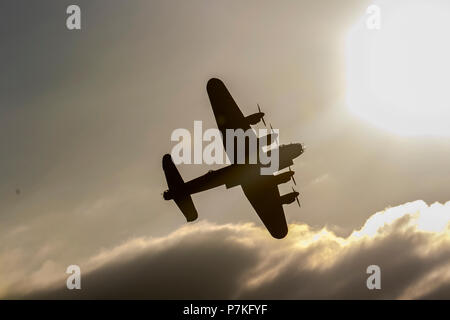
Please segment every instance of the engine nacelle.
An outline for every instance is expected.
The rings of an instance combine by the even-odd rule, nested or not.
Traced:
[[[246,117],[245,118],[247,122],[251,125],[254,125],[261,121],[261,120],[264,116],[264,114],[263,112],[259,112],[250,115]]]
[[[275,182],[277,185],[280,184],[288,182],[291,179],[295,172],[293,171],[288,171],[280,174],[274,175]]]
[[[280,197],[281,203],[284,204],[289,204],[295,201],[298,194],[297,192],[292,192],[290,193],[289,193]]]

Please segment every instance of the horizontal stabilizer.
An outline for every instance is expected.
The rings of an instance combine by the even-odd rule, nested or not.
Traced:
[[[169,190],[164,193],[164,198],[167,200],[173,199],[186,218],[188,222],[196,220],[198,216],[198,214],[191,197],[185,190],[184,186],[184,182],[181,176],[171,158],[170,154],[164,155],[162,163],[166,178]]]
[[[175,202],[186,218],[187,222],[195,221],[198,217],[198,214],[196,209],[193,203],[192,199],[190,195],[184,195],[186,196],[182,196],[174,198]]]

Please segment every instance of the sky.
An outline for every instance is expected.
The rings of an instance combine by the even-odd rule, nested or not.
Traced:
[[[348,79],[354,58],[349,61],[349,51],[362,43],[350,43],[352,31],[359,28],[371,1],[218,1],[76,1],[81,8],[82,30],[66,30],[66,8],[72,1],[4,1],[0,5],[0,31],[3,44],[0,56],[2,66],[0,110],[0,298],[44,297],[57,298],[336,298],[450,298],[449,188],[450,136],[416,131],[410,116],[420,115],[429,129],[446,117],[426,119],[416,110],[431,110],[436,102],[449,103],[444,73],[449,64],[434,50],[423,51],[405,66],[420,66],[390,73],[396,63],[363,89]],[[223,80],[245,115],[256,112],[258,102],[266,114],[265,120],[280,130],[280,143],[303,142],[307,151],[293,162],[302,207],[284,206],[290,232],[282,241],[271,238],[239,188],[218,188],[192,196],[200,218],[189,226],[173,202],[164,201],[161,194],[167,187],[161,165],[162,156],[174,146],[169,137],[175,128],[192,129],[195,120],[203,120],[203,127],[216,127],[206,90],[206,82],[213,76]],[[381,95],[379,110],[386,110],[383,100],[405,108],[405,102],[419,101],[412,111],[401,111],[399,118],[411,124],[407,135],[379,124],[385,118],[362,112],[372,105],[353,93],[361,89]],[[401,86],[417,91],[413,84],[433,83],[415,100],[385,89],[384,80],[400,73],[404,78],[389,79],[424,79]],[[65,290],[66,268],[74,263],[82,269],[82,290],[76,292]],[[365,288],[366,269],[369,264],[378,264],[382,271],[382,289],[374,291]],[[180,174],[186,181],[219,166],[179,165]],[[416,38],[409,36],[389,40],[380,54],[400,51],[393,44],[408,44]],[[419,38],[443,40],[446,33],[439,26]],[[391,26],[392,8],[379,1],[386,14],[385,27]],[[450,14],[442,0],[429,1],[444,13]],[[434,60],[442,61],[429,70],[426,66]],[[281,193],[289,192],[290,184],[280,186]],[[411,29],[420,33],[420,25]]]

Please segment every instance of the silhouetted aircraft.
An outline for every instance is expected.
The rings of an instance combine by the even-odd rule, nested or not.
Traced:
[[[223,185],[228,189],[240,185],[245,195],[272,236],[279,239],[283,238],[289,233],[282,205],[291,203],[295,201],[300,205],[298,198],[299,193],[293,189],[293,192],[281,196],[277,185],[293,180],[294,171],[290,169],[294,159],[304,152],[303,146],[299,143],[279,146],[279,170],[289,167],[289,171],[273,175],[261,175],[260,171],[262,164],[258,163],[254,164],[232,162],[229,166],[216,170],[211,170],[207,173],[190,181],[184,182],[169,154],[164,155],[162,163],[169,189],[164,192],[163,196],[165,200],[174,200],[186,218],[188,222],[196,220],[198,215],[190,195]],[[214,78],[208,81],[207,90],[218,127],[221,133],[224,147],[226,147],[226,129],[241,129],[246,130],[251,129],[250,125],[256,124],[265,117],[258,104],[258,113],[245,117],[242,113],[222,81]],[[249,152],[246,148],[246,159]]]

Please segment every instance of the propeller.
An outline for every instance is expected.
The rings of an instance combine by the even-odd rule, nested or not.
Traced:
[[[270,124],[271,133],[275,132],[274,131],[272,125]],[[279,144],[277,138],[275,141],[278,147]]]
[[[263,116],[261,119],[264,125],[265,127],[266,125],[266,123]],[[260,104],[257,104],[258,110],[261,114],[262,113],[261,109],[259,105]]]
[[[301,205],[299,201],[298,196],[296,196],[296,200],[299,206],[300,208],[301,206]],[[292,188],[293,192],[297,192],[298,193],[293,187]]]
[[[296,185],[296,181],[295,180],[294,175],[292,175],[291,178],[294,184],[295,185]],[[289,167],[289,171],[292,172],[290,165]]]

